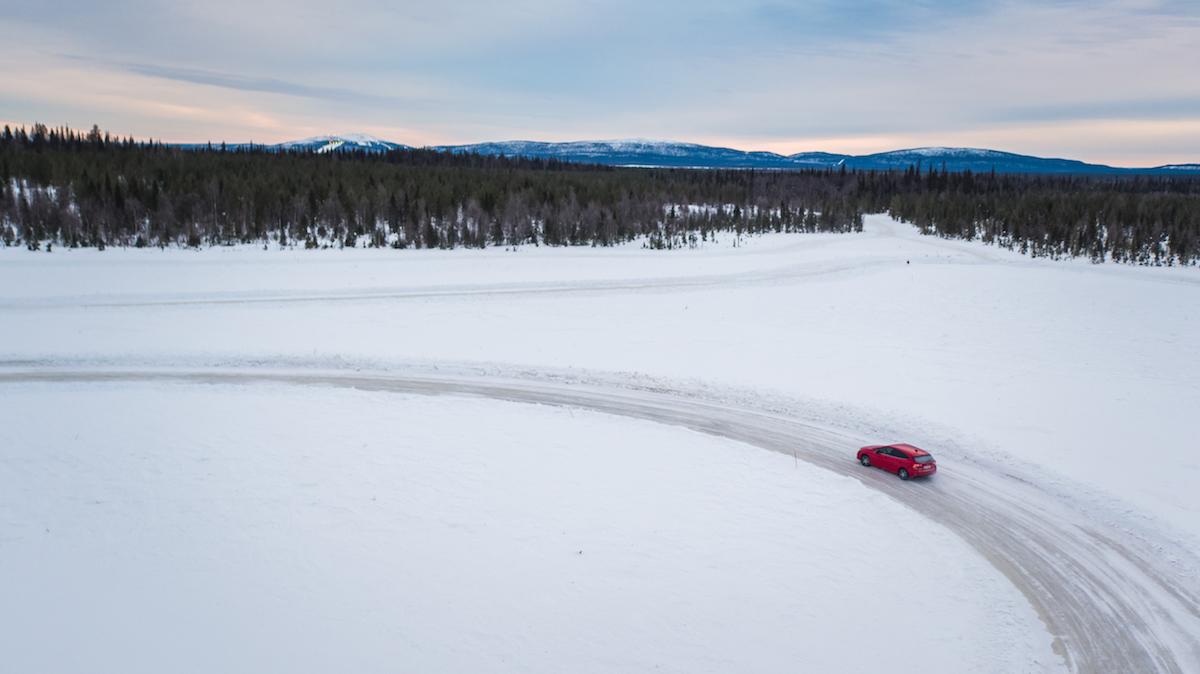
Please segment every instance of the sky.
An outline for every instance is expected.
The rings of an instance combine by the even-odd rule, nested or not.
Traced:
[[[633,137],[678,140],[755,150],[863,153],[931,145],[983,147],[1129,166],[1200,162],[1200,2],[1193,0],[997,0],[993,1],[867,0],[754,1],[676,0],[339,1],[161,0],[0,0],[0,55],[7,66],[0,80],[0,122],[90,128],[94,123],[117,134],[175,142],[226,141],[280,142],[319,134],[359,132],[413,145],[528,139],[550,141]]]

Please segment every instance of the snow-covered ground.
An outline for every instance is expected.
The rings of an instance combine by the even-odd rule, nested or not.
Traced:
[[[972,453],[1051,469],[1048,479],[1066,478],[1101,490],[1200,540],[1200,465],[1186,450],[1195,428],[1188,422],[1200,405],[1200,269],[1154,269],[1033,260],[979,244],[923,238],[907,227],[875,216],[863,235],[767,236],[737,247],[671,251],[525,248],[520,250],[456,251],[67,251],[38,254],[12,249],[0,251],[0,355],[9,359],[135,355],[177,360],[184,357],[277,356],[376,361],[464,361],[629,372],[739,386],[853,408],[856,418],[890,422],[915,437],[952,438]]]
[[[1045,672],[1056,660],[1035,611],[1004,577],[949,532],[918,517],[872,518],[864,514],[902,510],[883,494],[782,455],[663,425],[586,412],[488,401],[293,387],[110,383],[82,385],[10,385],[0,416],[0,494],[3,660],[6,671],[172,671],[539,672],[896,671],[896,654],[919,652],[922,672]],[[901,625],[862,643],[863,633],[881,625]],[[932,549],[941,561],[934,572],[921,562]]]
[[[717,241],[696,249],[650,250],[635,244],[609,248],[561,248],[537,247],[404,251],[388,249],[264,249],[254,246],[221,247],[202,249],[55,249],[50,253],[32,253],[20,248],[0,248],[0,305],[121,301],[182,301],[200,299],[282,298],[345,296],[489,288],[558,288],[580,284],[619,283],[705,278],[715,271],[723,274],[756,272],[790,262],[796,250],[809,251],[823,240],[837,241],[837,235],[739,237],[719,232]]]
[[[1168,559],[1184,581],[1200,587],[1193,564],[1200,547],[1200,464],[1190,450],[1200,398],[1200,271],[1034,260],[983,245],[921,237],[908,227],[876,215],[861,235],[772,235],[695,250],[539,249],[468,251],[291,251],[240,249],[201,251],[0,251],[0,359],[25,361],[203,366],[222,363],[387,369],[474,364],[485,370],[622,381],[643,386],[688,386],[724,398],[804,413],[865,437],[913,441],[934,451],[943,467],[937,481],[953,480],[955,467],[977,466],[1033,484]],[[941,540],[889,559],[920,569],[969,566],[980,559]],[[743,449],[673,431],[671,440],[637,446],[648,452],[726,451],[731,458]],[[1018,671],[1044,640],[1045,632],[1016,641],[1008,660],[987,660],[982,671]],[[764,493],[742,524],[750,527],[775,506],[791,513],[782,489]],[[296,416],[262,407],[261,422],[282,438]],[[842,499],[834,477],[817,470],[802,488]],[[971,608],[991,600],[963,596],[960,621],[987,629]],[[813,548],[803,558],[816,569],[843,555],[840,550]],[[20,410],[34,392],[4,387],[7,408]],[[680,480],[703,477],[696,464],[676,462]],[[724,661],[689,662],[693,670],[725,671]],[[632,435],[651,437],[650,426],[618,422]],[[873,515],[852,499],[839,505],[868,520]],[[900,669],[928,664],[924,656],[892,661]],[[846,524],[828,518],[815,525],[840,535]],[[924,671],[963,671],[962,665],[939,661]],[[532,420],[547,412],[520,407],[509,414]],[[548,443],[569,430],[544,422]],[[818,650],[823,642],[797,630],[795,638]],[[922,522],[919,512],[902,507],[896,518]],[[206,423],[224,434],[224,416],[214,415]],[[134,406],[120,417],[130,423],[144,416]],[[363,422],[353,432],[373,438],[372,424]],[[338,417],[342,406],[330,403],[326,417]],[[510,445],[496,432],[497,452]],[[81,396],[68,386],[60,396]]]

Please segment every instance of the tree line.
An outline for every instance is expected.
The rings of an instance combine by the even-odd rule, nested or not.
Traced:
[[[916,165],[900,172],[835,169],[773,171],[616,168],[543,159],[456,154],[416,149],[380,153],[279,151],[262,147],[205,147],[188,149],[113,137],[95,127],[87,132],[38,125],[29,129],[5,127],[0,137],[0,244],[25,247],[202,246],[255,243],[305,247],[349,246],[438,248],[535,245],[612,245],[641,240],[648,248],[695,246],[721,233],[860,231],[864,213],[887,212],[929,234],[990,242],[1037,256],[1074,257],[1146,264],[1195,264],[1200,261],[1200,179],[1186,176],[1045,176],[960,172]]]
[[[1112,261],[1151,265],[1200,263],[1200,176],[1046,176],[924,172],[912,167],[899,176],[893,176],[887,210],[898,219],[915,224],[924,233],[956,238],[981,240],[1038,257],[1085,257],[1095,262]]]
[[[704,240],[717,232],[812,231],[850,231],[862,228],[851,179],[831,180],[826,176],[733,171],[637,170],[574,164],[551,160],[495,157],[414,150],[384,152],[280,152],[264,148],[181,148],[112,138],[95,127],[88,133],[34,126],[31,130],[6,128],[0,138],[0,235],[6,245],[123,246],[203,246],[264,242],[303,246],[378,246],[430,248],[536,245],[611,245],[641,239],[653,247],[672,247]]]

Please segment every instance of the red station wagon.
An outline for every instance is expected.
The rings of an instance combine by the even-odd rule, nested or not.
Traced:
[[[936,462],[931,454],[922,449],[909,444],[894,444],[862,447],[857,453],[858,461],[864,466],[873,466],[897,474],[903,481],[913,477],[929,476],[937,471]]]

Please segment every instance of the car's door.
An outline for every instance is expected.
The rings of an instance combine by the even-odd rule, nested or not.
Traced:
[[[892,471],[896,471],[896,459],[893,453],[895,450],[889,447],[881,447],[876,452],[877,459],[875,465],[885,470]]]

